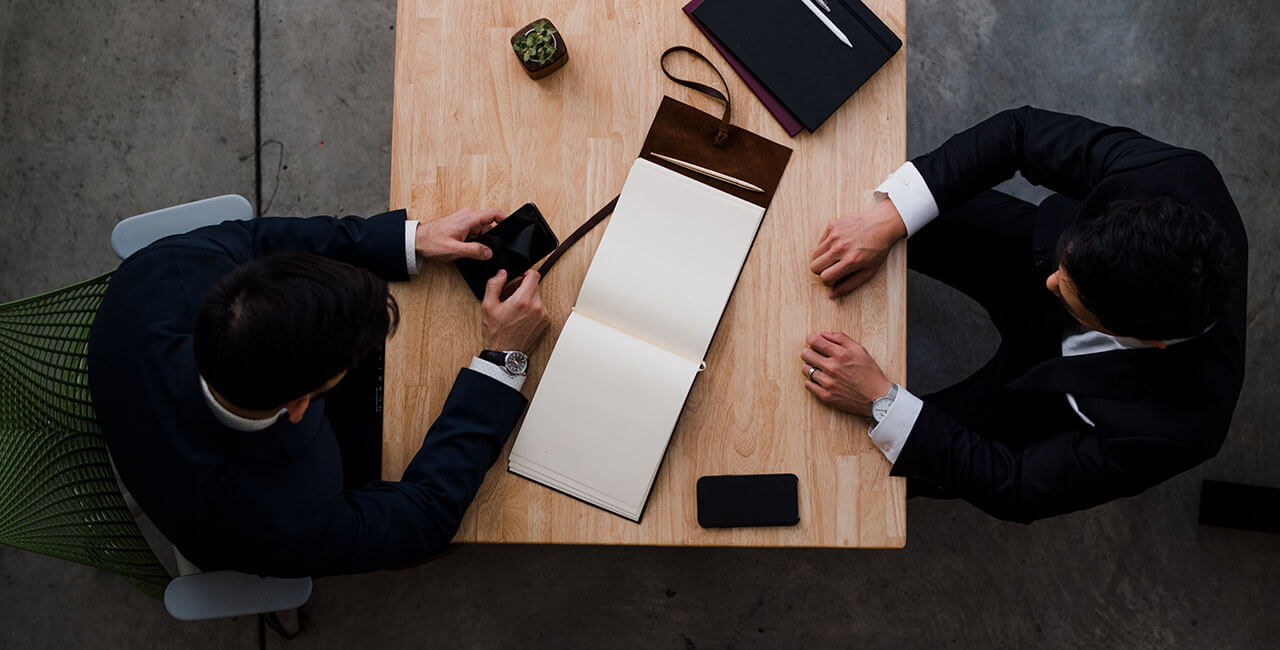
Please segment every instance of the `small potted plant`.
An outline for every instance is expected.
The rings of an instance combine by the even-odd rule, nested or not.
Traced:
[[[562,36],[548,18],[541,18],[518,30],[510,39],[514,52],[532,79],[539,79],[553,73],[564,65],[568,59],[568,52]]]

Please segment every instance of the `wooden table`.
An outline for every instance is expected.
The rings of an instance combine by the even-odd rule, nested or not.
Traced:
[[[902,547],[905,542],[905,486],[866,435],[866,420],[827,408],[804,390],[800,354],[807,332],[842,330],[866,346],[893,381],[905,381],[905,246],[895,248],[884,271],[853,295],[833,303],[807,267],[822,230],[831,217],[869,209],[873,188],[905,159],[905,47],[817,132],[789,138],[672,0],[562,0],[482,2],[400,0],[398,8],[390,204],[429,219],[469,206],[512,210],[528,200],[537,203],[562,238],[619,191],[664,93],[718,115],[718,104],[668,81],[659,70],[659,54],[670,45],[687,44],[705,53],[724,73],[734,100],[733,121],[795,150],[706,358],[708,369],[695,381],[639,525],[507,472],[507,449],[492,468],[454,541],[473,542],[838,547]],[[393,289],[404,319],[387,350],[383,476],[398,480],[439,411],[459,367],[481,348],[478,305],[452,268],[439,267]],[[702,475],[794,472],[800,479],[800,525],[780,528],[701,529],[696,522],[695,481]],[[532,396],[560,329],[568,316],[604,227],[598,227],[561,260],[542,287],[553,327],[534,351],[525,393]],[[543,15],[565,34],[571,60],[564,68],[539,82],[528,79],[512,53],[507,38],[520,26]],[[900,36],[905,33],[904,0],[867,0],[867,4]],[[674,73],[715,84],[711,72],[685,55],[672,56]]]

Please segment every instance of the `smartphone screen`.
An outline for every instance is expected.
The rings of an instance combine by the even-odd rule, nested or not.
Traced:
[[[699,524],[704,527],[789,526],[799,523],[798,496],[798,478],[793,474],[764,474],[760,475],[726,475],[701,477],[697,482],[697,503]]]
[[[501,242],[504,248],[508,247],[518,249],[520,253],[532,259],[528,260],[529,265],[553,251],[558,244],[558,240],[545,221],[544,217],[534,203],[526,203],[489,231],[487,235]],[[520,273],[530,267],[526,266]]]
[[[456,266],[477,299],[483,299],[486,282],[500,270],[505,270],[509,278],[513,278],[525,272],[537,261],[555,250],[559,242],[534,203],[526,203],[486,233],[474,239],[488,246],[493,254],[489,260],[460,259],[455,261]]]

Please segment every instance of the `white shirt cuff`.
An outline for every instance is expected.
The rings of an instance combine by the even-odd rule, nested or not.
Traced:
[[[416,254],[416,230],[420,221],[414,220],[405,220],[405,256],[407,272],[411,275],[417,275],[420,271],[420,267],[419,260]]]
[[[901,166],[874,190],[876,202],[883,201],[886,197],[892,201],[902,218],[909,238],[938,216],[939,212],[936,202],[923,178],[912,162],[908,161]]]
[[[884,419],[870,429],[869,434],[874,444],[891,463],[896,463],[897,458],[905,444],[923,407],[923,401],[900,386],[898,392]]]
[[[495,364],[481,359],[477,356],[472,359],[469,369],[480,373],[495,379],[509,386],[518,391],[522,389],[526,377],[509,375],[506,371]]]

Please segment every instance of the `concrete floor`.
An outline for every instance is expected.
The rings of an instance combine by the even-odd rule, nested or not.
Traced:
[[[998,109],[1029,103],[1132,126],[1155,137],[1203,151],[1217,162],[1244,216],[1251,239],[1249,374],[1230,435],[1218,458],[1136,498],[1026,527],[994,521],[963,503],[914,501],[908,504],[909,544],[904,551],[761,550],[470,546],[415,570],[319,580],[308,608],[312,625],[295,647],[1026,647],[1274,647],[1280,626],[1280,536],[1197,526],[1199,480],[1213,478],[1280,486],[1275,386],[1280,379],[1280,228],[1276,220],[1280,127],[1280,22],[1274,0],[1246,0],[1226,5],[1199,0],[908,0],[908,144],[913,156]],[[251,197],[270,214],[371,213],[385,208],[388,193],[395,8],[393,0],[213,2],[0,0],[0,205],[0,302],[54,288],[114,267],[107,236],[116,221],[135,213],[229,191]],[[112,574],[0,547],[0,648],[89,647],[226,648],[257,644],[254,618],[183,624]],[[994,346],[993,332],[973,303],[921,277],[909,282],[909,377],[919,392],[944,386],[979,366]],[[255,112],[254,75],[262,76],[260,111]]]

